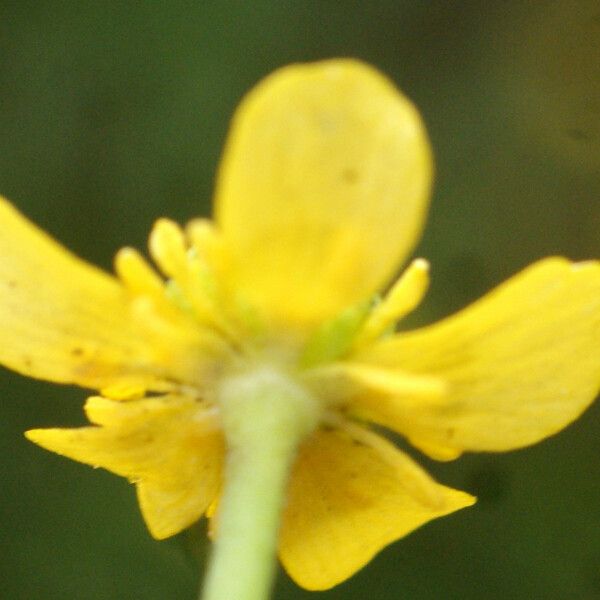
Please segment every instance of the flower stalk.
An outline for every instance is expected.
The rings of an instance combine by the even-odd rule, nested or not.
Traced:
[[[216,518],[216,538],[201,598],[205,600],[264,600],[269,597],[275,575],[277,540],[287,482],[300,443],[318,424],[318,404],[310,395],[287,376],[269,368],[229,378],[221,387],[219,397],[224,430],[228,448],[224,478],[224,485]]]

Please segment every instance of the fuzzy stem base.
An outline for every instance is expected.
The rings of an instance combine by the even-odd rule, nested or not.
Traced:
[[[216,538],[201,600],[265,600],[269,597],[275,575],[277,542],[280,519],[288,478],[301,440],[317,427],[319,412],[317,402],[290,377],[276,370],[264,368],[229,378],[221,387],[219,401],[228,451],[225,469],[224,486],[217,514]]]

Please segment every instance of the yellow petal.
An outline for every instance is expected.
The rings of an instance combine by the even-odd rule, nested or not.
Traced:
[[[233,275],[237,286],[247,299],[274,320],[303,325],[317,323],[335,316],[339,311],[366,298],[387,281],[416,242],[427,207],[432,169],[430,151],[424,127],[416,109],[387,79],[371,67],[354,60],[332,60],[319,63],[286,67],[271,75],[248,94],[235,115],[219,173],[216,196],[216,215],[233,262]]]
[[[223,450],[222,438],[213,415],[191,398],[166,396],[131,401],[123,403],[96,397],[88,399],[86,411],[91,421],[102,426],[73,429],[43,429],[27,431],[26,436],[33,442],[49,450],[95,467],[101,467],[128,478],[138,486],[138,496],[142,513],[150,531],[154,537],[160,539],[174,535],[197,520],[214,499],[219,489]]]
[[[0,198],[0,355],[0,364],[30,376],[65,383],[75,383],[86,387],[101,388],[117,385],[141,385],[152,388],[160,387],[160,380],[181,378],[197,369],[193,361],[200,352],[199,333],[193,329],[158,318],[149,300],[134,299],[117,280],[74,256],[31,223],[6,201]]]
[[[455,458],[464,450],[495,451],[508,450],[532,444],[559,431],[580,415],[596,396],[600,383],[600,263],[594,262],[574,264],[559,258],[551,258],[534,264],[471,306],[444,321],[418,331],[399,334],[366,350],[357,358],[384,367],[396,367],[417,375],[427,375],[445,380],[448,387],[445,401],[437,405],[415,403],[408,407],[403,403],[370,409],[372,419],[404,434],[417,446],[434,458]]]
[[[303,446],[291,479],[288,501],[284,514],[280,538],[280,556],[285,569],[298,584],[310,590],[327,589],[349,577],[363,566],[382,548],[431,520],[472,504],[475,500],[472,496],[436,483],[406,455],[381,438],[359,427],[346,425],[344,430],[322,430],[313,435]]]

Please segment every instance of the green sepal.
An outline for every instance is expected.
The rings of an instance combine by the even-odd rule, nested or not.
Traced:
[[[354,339],[372,308],[378,301],[378,297],[374,296],[341,312],[337,316],[321,325],[308,341],[303,351],[299,362],[301,367],[308,368],[336,360],[343,356],[349,349]]]

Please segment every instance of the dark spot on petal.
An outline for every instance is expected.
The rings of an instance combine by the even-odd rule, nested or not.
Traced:
[[[79,357],[83,355],[85,353],[84,352],[83,348],[79,347],[75,347],[71,349],[71,352],[70,352],[73,357]]]
[[[321,425],[321,430],[324,432],[331,433],[329,432],[333,432],[337,429],[333,426],[325,423]]]
[[[359,178],[359,175],[357,170],[353,168],[345,168],[342,173],[342,177],[343,181],[349,184],[353,184],[357,182]]]
[[[7,283],[8,287],[12,289],[15,289],[17,286],[17,282],[14,280],[8,280]]]
[[[33,363],[31,358],[27,356],[24,356],[23,359],[23,363],[26,368],[31,368]]]
[[[352,443],[354,446],[361,447],[368,447],[368,445],[366,444],[361,440],[354,438],[352,438]]]

